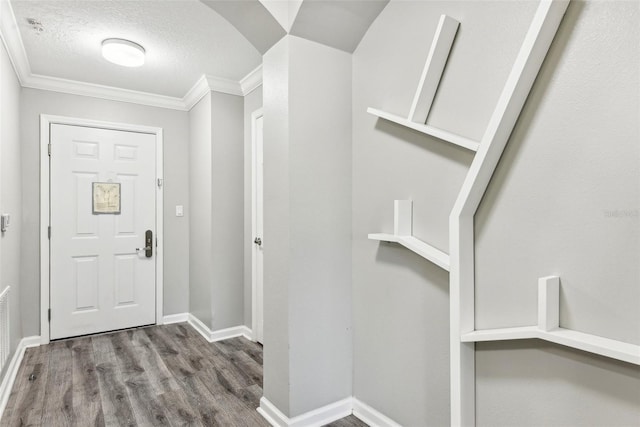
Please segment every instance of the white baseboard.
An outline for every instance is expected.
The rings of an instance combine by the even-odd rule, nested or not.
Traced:
[[[189,313],[180,313],[176,314],[164,316],[163,316],[162,320],[162,324],[166,324],[164,325],[170,324],[186,322],[189,320]]]
[[[333,403],[297,416],[293,418],[289,418],[267,399],[263,396],[260,401],[260,406],[257,410],[273,427],[320,427],[352,414],[352,398],[350,397]]]
[[[6,371],[5,375],[0,384],[0,419],[2,416],[10,396],[22,359],[27,348],[40,346],[41,337],[39,336],[24,337],[18,344],[16,349]]]
[[[252,331],[244,325],[213,331],[206,325],[196,317],[189,313],[188,318],[189,324],[195,329],[209,342],[214,342],[236,337],[241,336],[253,341],[252,335]]]
[[[276,406],[263,396],[260,400],[260,406],[256,409],[262,416],[271,426],[276,427],[283,427],[288,425],[288,418],[278,410]]]
[[[352,400],[352,405],[353,415],[370,426],[381,427],[400,427],[402,426],[390,418],[354,397]]]

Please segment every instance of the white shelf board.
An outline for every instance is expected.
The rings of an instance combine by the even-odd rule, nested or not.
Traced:
[[[640,346],[580,332],[562,328],[560,328],[548,332],[544,331],[540,331],[540,338],[549,341],[559,344],[598,354],[612,358],[625,361],[636,365],[640,365]]]
[[[447,271],[449,271],[450,266],[449,255],[430,245],[412,236],[399,236],[391,234],[380,233],[368,234],[369,239],[374,240],[390,242],[399,244],[423,257]]]
[[[525,327],[519,327],[503,328],[483,330],[478,330],[462,335],[460,340],[463,342],[475,342],[494,341],[538,338],[538,328],[535,326],[527,326]]]
[[[470,150],[476,152],[479,147],[479,143],[468,138],[431,126],[414,122],[408,119],[373,108],[367,108],[368,113],[378,117],[401,125],[450,143]]]
[[[562,328],[546,331],[542,330],[535,326],[527,327],[505,328],[496,329],[480,330],[461,335],[461,342],[468,342],[493,341],[536,338],[597,354],[637,365],[640,365],[640,346],[606,338]]]

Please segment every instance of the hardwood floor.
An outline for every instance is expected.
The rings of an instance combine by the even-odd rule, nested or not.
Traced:
[[[262,392],[262,346],[242,338],[235,338],[210,344],[187,324],[179,324],[147,327],[112,333],[53,342],[48,345],[27,349],[2,419],[0,426],[191,426],[270,426],[256,411]],[[351,416],[332,423],[330,427],[359,427],[367,425]]]

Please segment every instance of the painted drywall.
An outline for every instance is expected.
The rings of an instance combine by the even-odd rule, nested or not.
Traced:
[[[7,286],[11,286],[9,303],[10,319],[10,352],[13,353],[19,341],[23,337],[20,312],[20,296],[22,285],[20,274],[20,239],[22,231],[21,216],[21,187],[19,118],[20,90],[20,85],[3,44],[0,41],[0,212],[11,214],[11,223],[9,229],[0,236],[0,291],[4,291]]]
[[[640,158],[640,25],[640,4],[636,2],[578,2],[570,5],[559,32],[476,216],[476,312],[478,328],[536,324],[537,277],[556,275],[561,277],[561,324],[565,327],[640,345]]]
[[[264,214],[264,260],[263,283],[264,295],[263,368],[263,395],[284,414],[290,414],[289,385],[290,380],[289,363],[290,358],[289,351],[290,342],[289,335],[289,259],[290,245],[289,170],[290,166],[288,141],[289,135],[289,65],[288,60],[289,38],[285,37],[274,45],[263,57],[264,145],[264,183],[263,192]]]
[[[251,114],[263,106],[262,96],[262,84],[244,97],[244,241],[244,324],[252,329],[252,253],[254,236],[252,236],[252,127]]]
[[[406,116],[440,15],[446,13],[462,22],[427,123],[478,140],[482,136],[538,2],[429,2],[392,0],[368,31],[353,57],[353,237],[354,395],[403,425],[449,425],[449,373],[448,274],[401,247],[367,240],[366,233],[393,231],[393,199],[414,199],[414,234],[444,251],[448,251],[448,216],[472,157],[470,153],[370,116],[365,109],[371,107]],[[638,338],[638,218],[629,218],[638,207],[638,71],[637,34],[637,3],[613,2],[572,2],[559,34],[477,216],[477,323],[485,327],[535,323],[536,278],[551,274],[604,277],[608,279],[576,287],[563,292],[564,323],[596,332],[595,324],[633,343]],[[523,344],[483,344],[477,346],[477,425],[584,425],[583,410],[594,415],[595,424],[624,425],[638,416],[640,383],[630,366],[532,340]],[[586,248],[601,244],[610,250],[603,263],[591,259]],[[605,223],[605,210],[629,213]],[[552,416],[532,405],[549,403],[553,395]],[[624,296],[610,298],[610,283],[623,282],[617,290]],[[622,311],[601,321],[598,310]],[[576,231],[590,221],[588,237]],[[629,321],[616,332],[610,325]],[[560,256],[550,260],[545,250]],[[592,193],[603,197],[593,204]],[[619,250],[629,251],[616,259]]]
[[[264,114],[265,120],[264,177],[265,347],[265,396],[290,418],[350,396],[352,388],[351,279],[351,148],[351,57],[347,53],[296,37],[287,36],[264,56]]]
[[[165,234],[164,249],[164,315],[188,312],[189,290],[189,274],[188,267],[189,253],[188,238],[189,222],[188,217],[175,217],[175,205],[183,205],[189,213],[188,170],[188,148],[189,133],[188,114],[184,112],[47,91],[23,88],[20,107],[22,184],[23,236],[21,243],[21,279],[23,283],[21,305],[24,336],[39,335],[39,168],[39,120],[40,114],[45,114],[160,127],[164,130],[164,227]]]
[[[188,261],[189,269],[189,312],[207,325],[211,325],[212,316],[211,305],[211,289],[210,282],[212,274],[211,261],[211,207],[212,203],[211,182],[212,173],[211,168],[211,93],[209,92],[193,107],[189,113],[190,137],[188,149],[189,155],[189,166],[188,170],[190,209],[188,213],[190,222],[189,235],[189,257]]]
[[[244,171],[243,166],[244,144],[244,101],[242,97],[214,92],[208,92],[189,113],[191,132],[189,147],[190,166],[189,171],[189,182],[191,205],[190,220],[190,312],[212,330],[219,330],[244,324],[244,265],[243,260],[244,206]]]
[[[526,340],[476,344],[476,426],[507,427],[515,426],[530,427],[548,426],[569,427],[594,426],[637,426],[640,419],[640,371],[637,366],[598,356],[542,341]]]
[[[244,321],[244,246],[243,242],[244,220],[244,170],[243,166],[244,148],[244,98],[212,91],[211,96],[211,246],[212,249],[210,261],[213,269],[211,281],[212,289],[212,329],[217,330],[242,325]],[[194,184],[198,185],[199,178]]]
[[[289,128],[291,216],[290,231],[290,317],[291,417],[351,396],[352,387],[351,280],[351,118],[351,56],[344,52],[296,37],[291,37],[290,46],[289,102],[290,108]]]
[[[555,274],[561,277],[560,326],[640,345],[640,171],[640,25],[640,4],[636,2],[589,2],[572,2],[476,216],[476,321],[479,328],[536,324],[536,278]],[[636,425],[640,419],[640,371],[631,365],[536,341],[477,345],[476,359],[477,425],[565,425]]]

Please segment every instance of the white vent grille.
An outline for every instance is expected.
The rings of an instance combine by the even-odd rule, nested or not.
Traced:
[[[7,287],[0,295],[0,371],[2,371],[9,356],[10,344],[9,312],[9,293],[10,287]]]

